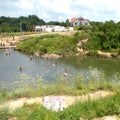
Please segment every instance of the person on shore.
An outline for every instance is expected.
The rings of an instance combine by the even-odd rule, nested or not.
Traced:
[[[5,47],[5,43],[3,43],[2,46]]]
[[[15,40],[14,36],[13,35],[13,40]]]
[[[0,44],[1,48],[2,46],[2,41]]]

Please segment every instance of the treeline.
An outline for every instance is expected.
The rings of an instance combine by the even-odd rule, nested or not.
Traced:
[[[112,51],[110,52],[115,51],[119,51],[120,53],[120,22],[116,23],[113,21],[106,21],[105,23],[101,22],[92,22],[91,25],[92,27],[90,28],[89,41],[87,45],[86,44],[86,49],[92,50],[96,51],[94,50],[97,50]]]
[[[69,21],[67,18],[65,22],[61,22],[55,21],[46,22],[42,19],[41,19],[35,15],[29,15],[28,17],[22,16],[17,18],[13,17],[9,17],[1,16],[0,19],[0,32],[19,32],[20,30],[20,25],[21,23],[21,27],[22,31],[34,31],[34,26],[39,25],[60,25],[65,26],[65,27],[70,25]]]
[[[82,25],[84,26],[78,25],[80,26],[76,26],[73,28],[84,33],[88,35],[85,36],[89,38],[88,44],[84,45],[84,49],[89,50],[93,51],[92,52],[92,54],[96,54],[97,50],[107,51],[112,52],[116,52],[120,54],[120,22],[117,22],[117,23],[111,20],[112,21],[100,22],[90,22],[90,26],[86,26]]]

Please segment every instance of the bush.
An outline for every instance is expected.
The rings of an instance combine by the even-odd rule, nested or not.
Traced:
[[[75,101],[77,102],[73,105],[67,108],[63,111],[56,112],[49,110],[48,110],[42,106],[38,107],[38,108],[33,110],[33,111],[29,116],[27,119],[28,120],[79,120],[80,118],[87,119],[92,119],[98,117],[102,117],[108,115],[112,115],[114,114],[119,115],[120,111],[120,100],[119,102],[120,97],[120,93],[118,93],[114,96],[110,96],[106,98],[102,98],[94,101],[89,99],[88,101],[81,102]]]
[[[63,55],[67,53],[67,54],[71,53],[69,54],[77,52],[76,49],[76,44],[74,39],[73,38],[73,37],[65,35],[60,35],[56,34],[54,35],[43,35],[39,37],[35,38],[30,38],[25,40],[17,45],[17,49],[23,51],[27,53],[35,53],[33,52],[38,51],[43,54],[47,53],[49,54],[54,53],[63,54]]]
[[[9,116],[8,111],[8,109],[4,108],[2,109],[0,109],[0,120],[8,120]]]
[[[55,112],[45,109],[43,106],[38,107],[40,108],[34,110],[28,118],[27,120],[59,120],[59,119]]]

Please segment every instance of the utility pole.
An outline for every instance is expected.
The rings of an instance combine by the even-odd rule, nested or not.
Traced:
[[[22,37],[22,22],[20,20],[20,40]]]
[[[20,20],[20,32],[22,32],[22,22]]]

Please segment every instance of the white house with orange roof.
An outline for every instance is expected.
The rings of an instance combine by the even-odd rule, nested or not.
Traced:
[[[85,19],[81,17],[77,18],[71,18],[71,26],[74,26],[72,27],[80,25],[85,25],[90,26],[90,23],[88,19]]]

